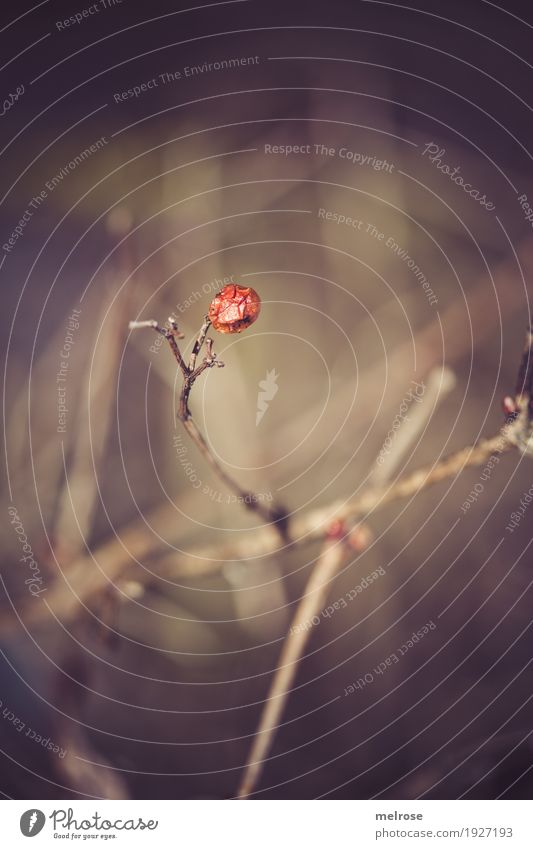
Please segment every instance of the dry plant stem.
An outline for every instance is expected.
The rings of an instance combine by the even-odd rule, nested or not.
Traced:
[[[300,661],[310,634],[310,629],[297,629],[298,625],[310,621],[324,605],[329,588],[329,584],[344,563],[349,549],[342,541],[327,539],[312,571],[301,600],[294,615],[287,639],[286,638],[262,713],[260,721],[247,762],[237,796],[241,799],[247,798],[257,785],[267,756],[278,727]]]
[[[105,459],[106,449],[116,394],[116,379],[124,337],[123,319],[119,308],[107,315],[108,306],[104,298],[94,325],[100,327],[98,343],[91,362],[87,361],[80,377],[81,391],[74,413],[74,425],[62,439],[65,458],[65,476],[59,494],[56,513],[53,522],[53,538],[61,543],[61,548],[75,559],[84,549],[84,540],[90,536],[99,499],[98,477]],[[128,309],[129,295],[126,291],[124,299],[124,308]]]
[[[146,532],[146,520],[149,525],[167,526],[175,520],[174,508],[166,506],[157,510],[142,522],[132,522],[121,534],[119,539],[113,538],[95,550],[91,556],[81,557],[69,566],[68,575],[70,589],[61,576],[49,589],[46,596],[47,605],[36,605],[32,602],[19,608],[19,614],[27,626],[31,624],[36,625],[48,618],[47,604],[64,623],[70,621],[78,615],[80,602],[86,603],[100,594],[110,582],[120,580],[132,567],[132,558],[142,561],[153,556],[161,542],[158,536],[153,537]],[[456,476],[466,468],[483,466],[491,456],[501,454],[516,448],[516,443],[507,438],[505,428],[502,433],[461,450],[445,458],[437,464],[421,468],[390,485],[370,489],[345,504],[336,502],[294,518],[291,523],[292,539],[301,544],[323,538],[328,526],[335,517],[353,520],[365,516],[370,512],[397,500],[412,497],[436,483]],[[238,560],[266,556],[279,550],[279,536],[272,525],[267,525],[252,533],[246,531],[227,542],[194,547],[187,555],[172,554],[167,567],[158,566],[158,573],[175,581],[183,577],[192,578],[220,571],[227,560]],[[0,635],[19,627],[18,618],[5,615],[0,621]],[[146,581],[147,575],[136,570],[136,580]],[[508,426],[512,430],[514,423]]]
[[[447,456],[436,464],[424,467],[399,479],[393,484],[370,488],[346,503],[336,502],[293,518],[291,522],[291,541],[301,544],[323,537],[333,518],[356,519],[399,499],[412,497],[436,483],[457,476],[466,468],[483,466],[490,457],[518,448],[526,453],[529,429],[524,432],[522,418],[528,414],[529,394],[519,400],[519,417],[510,419],[497,435]],[[146,526],[171,526],[175,518],[174,508],[164,505],[140,522],[134,521],[124,529],[119,538],[112,538],[89,556],[80,557],[68,566],[69,586],[61,576],[49,588],[44,605],[27,604],[20,606],[18,613],[26,625],[37,625],[49,618],[48,606],[66,623],[78,616],[80,603],[85,604],[99,595],[110,583],[121,579],[132,568],[132,561],[153,558],[161,544],[161,538],[147,533]],[[166,573],[171,580],[215,573],[221,570],[225,561],[258,558],[279,551],[279,535],[271,523],[251,533],[232,536],[231,541],[195,547],[186,555],[172,554]],[[0,620],[0,634],[8,634],[19,627],[18,615],[4,615]],[[157,322],[134,322],[134,326],[157,328]],[[137,574],[138,580],[146,580],[146,575]],[[159,561],[159,574],[165,574]],[[526,425],[531,428],[529,416]]]
[[[189,362],[189,371],[193,372],[196,365],[196,360],[204,342],[211,323],[208,317],[206,316],[192,350]]]
[[[155,320],[139,321],[130,321],[129,329],[151,328],[166,338],[183,376],[183,382],[178,405],[178,418],[205,459],[225,485],[237,495],[246,508],[256,513],[268,524],[273,524],[282,541],[287,541],[286,523],[283,511],[271,508],[263,504],[254,493],[244,490],[223,468],[212,453],[205,439],[193,419],[189,409],[189,396],[195,381],[206,369],[214,367],[223,367],[224,363],[218,359],[213,350],[213,339],[206,338],[211,324],[210,319],[206,316],[193,346],[188,365],[184,360],[176,340],[183,338],[174,319],[170,316],[167,327],[160,326]],[[206,354],[200,365],[196,366],[197,358],[205,342]]]
[[[503,432],[491,438],[483,440],[475,446],[470,446],[446,457],[436,465],[427,466],[398,479],[395,483],[367,489],[350,501],[343,503],[339,501],[291,518],[291,539],[294,544],[303,544],[322,539],[330,523],[336,518],[350,521],[367,518],[368,514],[398,500],[414,496],[440,481],[458,476],[465,468],[483,466],[492,455],[497,455],[513,450],[515,446]],[[227,542],[194,547],[187,558],[181,558],[174,553],[168,559],[168,566],[158,567],[159,572],[173,579],[211,574],[221,570],[225,561],[263,557],[279,550],[279,539],[269,526],[259,530],[251,536],[248,532],[236,536]]]
[[[264,763],[273,742],[286,701],[310,632],[308,628],[298,629],[299,624],[311,622],[324,606],[330,582],[343,563],[343,546],[339,544],[333,550],[330,540],[326,538],[322,553],[313,569],[300,604],[285,640],[278,667],[274,675],[238,793],[238,798],[246,798],[253,792],[259,781]],[[378,467],[377,472],[373,477],[375,484],[383,487],[410,449],[427,421],[436,404],[443,399],[455,384],[454,374],[447,370],[436,368],[428,375],[426,391],[420,407],[415,406],[402,431],[402,438],[396,441],[394,456]],[[364,527],[360,527],[352,536],[353,543],[357,540],[359,551],[364,550],[370,538]]]
[[[523,354],[517,378],[515,393],[517,401],[525,396],[531,403],[533,384],[533,358],[532,354],[533,340],[533,333],[531,327],[527,331]]]
[[[238,798],[243,799],[253,793],[259,779],[308,638],[309,629],[298,630],[295,626],[311,621],[323,606],[329,583],[343,562],[343,547],[326,539],[321,555],[311,574],[305,591],[284,644],[279,662],[267,698],[238,793]],[[511,447],[513,441],[524,450],[524,423],[531,429],[531,402],[533,382],[532,348],[533,338],[529,330],[519,373],[516,394],[517,413],[513,415],[497,436],[455,453],[432,468],[419,470],[388,487],[383,485],[363,493],[359,500],[339,509],[336,514],[336,520],[354,519],[354,507],[360,514],[366,514],[375,508],[398,498],[407,497],[436,482],[456,475],[468,465],[483,465],[491,456],[500,454]]]
[[[252,508],[250,503],[246,499],[253,498],[253,495],[241,489],[237,483],[232,479],[218,463],[212,454],[202,435],[191,416],[190,415],[186,418],[181,420],[185,429],[206,460],[216,473],[220,479],[242,499],[244,504],[259,513],[267,522],[277,521],[277,517],[272,514],[266,507],[256,502]]]
[[[412,401],[409,411],[409,415],[404,420],[400,429],[396,433],[394,443],[394,450],[378,457],[374,470],[369,480],[370,486],[384,485],[400,467],[409,452],[437,409],[438,405],[442,403],[455,386],[456,378],[452,370],[442,365],[431,370],[424,382],[425,390],[423,395],[418,402]]]
[[[286,638],[255,736],[238,793],[238,798],[243,799],[248,797],[256,787],[273,740],[301,658],[310,633],[310,629],[297,630],[298,625],[311,621],[323,607],[331,581],[344,561],[346,547],[340,543],[326,539],[322,552],[312,572]],[[500,435],[490,440],[485,440],[477,446],[465,449],[451,456],[432,469],[421,469],[388,488],[380,487],[363,494],[357,506],[357,512],[364,513],[383,503],[413,494],[431,484],[456,474],[467,465],[481,465],[491,456],[509,448],[509,443]],[[338,510],[335,517],[343,519],[355,519],[354,502],[346,510]]]
[[[527,333],[525,345],[519,370],[515,392],[515,404],[516,412],[511,417],[515,424],[514,440],[516,445],[522,452],[531,456],[533,452],[533,334],[530,326]]]
[[[401,478],[391,485],[368,490],[339,509],[335,517],[341,519],[357,518],[378,507],[382,507],[391,502],[412,496],[424,489],[445,479],[455,477],[465,468],[483,465],[492,455],[504,453],[514,447],[508,438],[504,427],[500,433],[488,439],[484,439],[475,445],[467,447],[447,456],[435,465],[424,467]]]

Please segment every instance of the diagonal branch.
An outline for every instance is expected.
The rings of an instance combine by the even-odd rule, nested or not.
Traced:
[[[309,625],[324,606],[329,589],[329,585],[348,558],[348,554],[364,550],[370,540],[370,533],[362,526],[348,534],[342,524],[335,522],[326,537],[320,554],[310,576],[291,623],[264,706],[237,796],[242,800],[252,794],[259,780],[266,759],[274,738],[300,662],[311,632]]]
[[[504,408],[508,414],[508,420],[514,424],[512,438],[515,445],[525,454],[533,455],[533,333],[530,325],[527,332],[525,345],[518,374],[514,398],[507,397],[504,401]]]
[[[348,538],[357,550],[362,551],[368,543],[368,533],[362,525],[350,536],[344,530],[344,520],[356,518],[356,509],[365,514],[378,506],[401,497],[406,497],[437,481],[456,475],[467,465],[481,465],[492,456],[503,452],[514,444],[527,454],[530,445],[532,428],[533,362],[532,352],[533,336],[529,328],[519,371],[515,399],[504,399],[504,407],[508,413],[507,421],[499,435],[457,452],[430,469],[421,469],[385,490],[384,485],[363,493],[356,506],[354,502],[338,510],[336,521],[327,532],[321,553],[312,571],[283,646],[281,654],[265,703],[237,795],[241,799],[248,798],[255,790],[271,746],[309,635],[309,625],[324,604],[329,584],[344,562],[344,546],[340,544]],[[414,437],[416,430],[410,429],[406,444]]]
[[[335,517],[345,521],[354,521],[367,517],[369,513],[398,500],[411,497],[439,482],[457,476],[466,468],[483,466],[491,457],[517,449],[528,454],[530,421],[528,413],[529,395],[516,401],[516,410],[510,415],[499,433],[447,456],[437,463],[429,465],[401,477],[392,484],[372,487],[349,501],[335,502],[291,518],[290,543],[302,545],[322,538]],[[130,523],[117,538],[112,538],[86,556],[77,558],[68,568],[68,586],[63,575],[50,586],[46,596],[48,604],[65,623],[78,615],[80,602],[85,604],[99,595],[112,583],[122,579],[133,568],[132,564],[154,557],[162,549],[161,537],[148,531],[147,527],[174,527],[175,512],[173,507],[163,505],[141,520]],[[233,535],[229,541],[221,541],[216,544],[195,546],[183,555],[176,552],[159,562],[158,575],[169,580],[198,577],[219,572],[228,560],[247,560],[268,556],[279,550],[279,535],[271,523],[253,531]],[[48,618],[47,606],[30,603],[20,607],[19,614],[27,625],[36,625]],[[0,620],[0,635],[19,627],[18,617],[6,614]],[[136,578],[146,582],[147,574],[136,569]],[[156,323],[148,322],[139,325],[153,328]]]
[[[287,634],[247,761],[238,793],[240,799],[248,798],[258,785],[267,757],[277,731],[284,707],[310,634],[310,626],[319,615],[326,599],[330,583],[345,563],[349,550],[361,552],[368,546],[372,535],[365,525],[359,525],[352,533],[347,533],[342,522],[335,522],[329,529],[324,540],[321,553],[309,577],[303,596]],[[443,400],[456,382],[450,370],[433,369],[428,377],[421,405],[414,408],[397,438],[394,455],[389,455],[386,462],[378,467],[373,479],[378,486],[385,484],[408,452],[437,404]]]
[[[154,556],[161,548],[161,537],[147,532],[147,526],[172,527],[175,519],[174,508],[164,505],[142,520],[133,522],[122,531],[119,538],[112,538],[87,556],[81,557],[69,565],[67,586],[62,575],[47,590],[46,601],[63,622],[74,620],[79,612],[80,603],[86,604],[101,594],[109,585],[124,578],[134,566],[136,560],[140,562]],[[502,433],[461,450],[445,458],[436,465],[427,466],[401,478],[389,487],[383,486],[364,491],[354,499],[343,504],[336,502],[291,519],[292,544],[303,545],[323,538],[328,527],[336,515],[346,521],[359,519],[380,508],[397,500],[411,497],[439,482],[458,475],[466,468],[483,466],[491,456],[515,449],[515,443],[506,436],[506,430],[502,429]],[[267,556],[279,551],[279,537],[271,523],[256,530],[252,534],[248,531],[232,536],[231,541],[195,547],[185,554],[173,552],[158,567],[159,576],[173,581],[185,578],[196,578],[219,572],[228,560],[246,560]],[[47,606],[31,603],[20,606],[19,614],[27,625],[36,625],[47,619]],[[17,618],[5,614],[0,620],[0,636],[19,626]],[[136,579],[141,581],[151,580],[153,574],[136,570]]]

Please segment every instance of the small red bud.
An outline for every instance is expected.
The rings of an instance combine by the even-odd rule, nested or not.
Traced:
[[[252,287],[244,287],[234,284],[229,284],[216,294],[209,307],[208,316],[214,329],[222,333],[240,333],[258,319],[261,308],[261,300],[257,292]]]
[[[331,522],[326,531],[326,537],[330,540],[339,540],[343,538],[347,535],[346,527],[343,521],[339,519],[336,519]]]
[[[502,407],[505,414],[507,418],[515,418],[519,411],[516,403],[511,396],[505,396],[502,400]]]

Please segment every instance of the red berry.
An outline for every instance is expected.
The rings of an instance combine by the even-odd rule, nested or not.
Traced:
[[[505,396],[502,400],[502,407],[505,414],[508,418],[515,418],[519,411],[516,403],[513,398],[509,396]]]
[[[234,284],[229,284],[216,294],[210,305],[208,315],[214,329],[222,333],[240,333],[250,325],[258,318],[261,307],[261,300],[257,292],[252,287],[244,287]]]

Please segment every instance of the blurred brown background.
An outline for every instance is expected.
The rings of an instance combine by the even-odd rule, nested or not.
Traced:
[[[265,557],[253,557],[255,517],[234,503],[175,421],[176,369],[169,351],[148,330],[130,335],[128,320],[176,315],[190,345],[220,280],[230,276],[257,289],[264,301],[260,320],[242,336],[215,338],[215,349],[227,365],[201,376],[191,395],[191,410],[219,459],[244,486],[284,504],[295,516],[361,492],[377,475],[376,459],[413,379],[426,385],[420,432],[400,451],[391,478],[497,431],[501,424],[500,398],[512,391],[530,309],[531,231],[517,196],[533,196],[531,162],[531,11],[527,3],[431,3],[418,10],[394,3],[220,3],[192,12],[167,2],[122,3],[62,31],[55,24],[79,9],[52,0],[10,25],[15,10],[5,10],[3,90],[7,95],[23,82],[26,92],[2,118],[2,245],[6,242],[34,195],[100,137],[106,144],[68,172],[33,215],[0,269],[4,307],[0,316],[5,342],[5,476],[2,544],[2,794],[17,798],[104,796],[150,798],[231,797],[234,793],[292,614],[319,549],[307,542]],[[505,528],[532,481],[529,461],[512,453],[501,458],[469,512],[460,510],[484,469],[476,469],[366,517],[375,542],[334,581],[328,596],[337,600],[379,566],[386,572],[351,604],[313,629],[257,798],[524,796],[531,792],[530,514],[511,535]],[[382,676],[350,697],[343,690],[383,661],[429,620],[438,626]],[[47,590],[32,598],[8,506],[15,506]],[[65,432],[58,432],[57,378],[70,317],[81,309],[67,364]],[[429,142],[445,150],[441,158],[496,205],[488,211],[422,154]],[[275,368],[279,390],[256,426],[258,383]],[[184,77],[184,67],[256,55],[258,63]],[[417,264],[439,301],[432,305],[408,262],[386,245],[390,238]],[[228,559],[226,548],[248,531],[251,554]],[[340,157],[341,148],[393,165],[379,169]],[[310,153],[265,153],[265,145],[309,145]],[[155,79],[158,85],[117,103],[114,95]],[[25,733],[28,727],[63,748],[62,758]],[[357,228],[320,217],[321,208],[362,222]],[[163,84],[158,75],[181,70],[182,79]],[[175,449],[181,435],[190,474]],[[315,144],[336,150],[333,156],[315,154]],[[219,559],[203,555],[214,544]],[[10,713],[26,725],[18,732]]]

